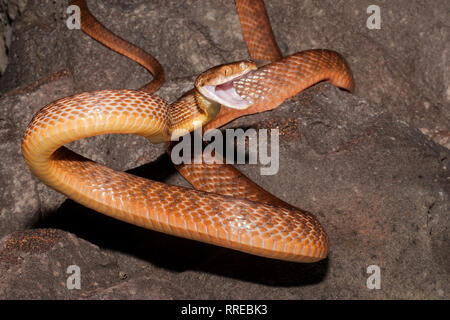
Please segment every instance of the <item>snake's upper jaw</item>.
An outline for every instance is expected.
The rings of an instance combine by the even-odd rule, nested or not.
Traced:
[[[253,102],[249,99],[244,99],[237,93],[234,87],[234,81],[249,73],[257,68],[254,62],[248,61],[243,61],[225,65],[219,66],[208,70],[200,75],[197,79],[195,85],[196,89],[206,98],[213,101],[230,108],[237,109],[247,109]]]

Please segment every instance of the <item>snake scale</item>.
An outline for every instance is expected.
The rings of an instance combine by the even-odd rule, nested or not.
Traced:
[[[232,166],[216,164],[185,164],[176,166],[178,170],[192,185],[195,189],[169,185],[111,169],[75,153],[63,146],[69,142],[100,134],[123,133],[140,135],[155,143],[167,142],[179,129],[191,131],[199,124],[205,129],[217,128],[241,116],[274,109],[285,100],[320,81],[327,81],[351,92],[354,87],[352,74],[344,58],[334,51],[318,49],[299,52],[283,58],[274,38],[263,2],[259,0],[235,0],[236,6],[250,58],[262,66],[258,68],[255,62],[249,60],[218,66],[204,72],[197,78],[194,89],[181,96],[177,101],[169,104],[153,93],[164,83],[164,68],[148,53],[113,34],[90,13],[85,0],[73,0],[72,4],[79,6],[81,14],[81,26],[83,31],[101,43],[141,64],[153,74],[154,79],[139,90],[105,90],[78,94],[52,102],[36,113],[27,127],[22,142],[22,154],[32,173],[44,183],[87,207],[117,219],[149,229],[225,247],[265,257],[296,262],[314,262],[327,257],[329,241],[323,227],[311,213],[293,207],[258,186]]]

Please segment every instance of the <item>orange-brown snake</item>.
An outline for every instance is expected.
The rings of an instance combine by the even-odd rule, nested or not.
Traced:
[[[219,127],[241,116],[273,109],[285,100],[317,82],[325,80],[351,92],[354,86],[351,72],[342,56],[330,50],[308,50],[282,58],[273,36],[269,21],[262,1],[235,0],[245,40],[252,59],[266,61],[260,69],[252,62],[246,61],[215,67],[201,74],[196,80],[195,88],[170,105],[153,93],[164,83],[163,68],[151,55],[114,35],[91,15],[84,0],[71,1],[81,8],[82,30],[102,43],[143,65],[154,75],[154,80],[139,90],[107,90],[83,93],[61,99],[47,105],[35,115],[26,129],[22,143],[23,156],[32,173],[44,183],[87,207],[115,218],[146,228],[266,257],[297,262],[314,262],[327,257],[329,241],[324,229],[312,214],[292,207],[264,190],[229,165],[185,164],[176,167],[180,172],[197,190],[169,185],[113,170],[81,156],[64,147],[69,142],[100,134],[120,133],[137,134],[145,137],[154,143],[167,142],[177,129],[193,130],[196,122],[207,129]]]

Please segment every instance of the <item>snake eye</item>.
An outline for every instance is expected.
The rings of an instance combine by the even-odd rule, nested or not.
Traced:
[[[227,76],[231,73],[231,71],[229,67],[226,67],[224,71],[224,75]]]

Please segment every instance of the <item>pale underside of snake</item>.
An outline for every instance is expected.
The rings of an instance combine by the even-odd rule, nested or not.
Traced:
[[[217,128],[240,116],[274,109],[285,100],[319,81],[327,81],[351,92],[354,86],[351,72],[342,55],[328,50],[307,50],[283,58],[275,42],[263,1],[235,0],[246,44],[251,58],[266,63],[258,69],[252,61],[243,61],[215,67],[201,74],[195,82],[195,88],[170,105],[153,93],[164,83],[163,68],[150,54],[118,37],[100,24],[91,14],[84,0],[76,0],[71,3],[80,6],[83,31],[103,44],[143,65],[155,76],[150,83],[138,90],[107,90],[82,93],[50,103],[34,115],[25,132],[22,143],[22,154],[32,173],[44,183],[85,206],[107,215],[145,228],[221,246],[265,257],[298,262],[314,262],[327,257],[329,241],[324,229],[312,214],[289,205],[261,188],[230,165],[214,164],[186,164],[177,166],[178,170],[197,190],[164,184],[114,170],[83,157],[64,147],[69,142],[96,135],[116,133],[139,134],[154,143],[166,142],[180,129],[191,131],[199,124],[205,129]]]

